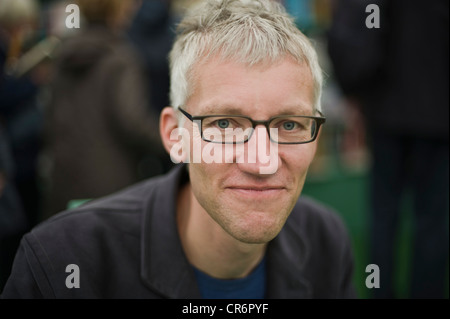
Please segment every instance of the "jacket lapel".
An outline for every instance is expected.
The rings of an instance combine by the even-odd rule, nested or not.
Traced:
[[[308,246],[298,233],[289,230],[289,226],[285,225],[279,235],[269,244],[267,252],[267,291],[266,296],[270,299],[308,299],[312,298],[312,289],[309,282],[303,275],[303,269],[309,254]]]
[[[176,225],[176,207],[177,191],[182,178],[185,177],[185,166],[181,165],[161,179],[147,199],[142,227],[141,274],[141,278],[148,287],[159,294],[163,297],[180,299],[201,297],[192,267],[189,264],[182,248]]]

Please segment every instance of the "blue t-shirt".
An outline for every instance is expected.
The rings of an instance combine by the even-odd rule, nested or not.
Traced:
[[[264,299],[266,287],[266,263],[264,258],[260,264],[255,268],[249,276],[239,279],[220,279],[214,278],[195,268],[194,268],[197,280],[202,297],[206,299]]]

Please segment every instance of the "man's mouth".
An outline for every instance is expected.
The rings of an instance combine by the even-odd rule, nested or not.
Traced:
[[[262,199],[273,199],[281,195],[281,193],[285,191],[285,188],[280,186],[268,186],[270,185],[264,186],[246,185],[233,186],[225,188],[231,193],[236,196],[245,198]]]

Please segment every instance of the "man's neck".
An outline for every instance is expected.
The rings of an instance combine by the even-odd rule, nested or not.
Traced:
[[[178,196],[177,213],[177,225],[182,245],[185,253],[189,261],[193,266],[202,271],[215,278],[228,279],[243,278],[250,274],[253,269],[257,266],[264,256],[267,244],[250,244],[239,241],[227,233],[220,225],[216,223],[197,201],[192,191],[189,182],[181,188]]]

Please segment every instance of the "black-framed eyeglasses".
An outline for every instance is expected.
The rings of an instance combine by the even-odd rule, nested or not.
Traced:
[[[318,111],[321,116],[307,116],[289,115],[275,116],[266,121],[256,121],[247,116],[219,115],[193,116],[178,106],[181,113],[198,126],[202,139],[207,142],[226,144],[235,144],[246,143],[251,137],[257,125],[263,125],[266,129],[271,141],[280,144],[303,144],[312,142],[317,138],[320,127],[327,119]]]

